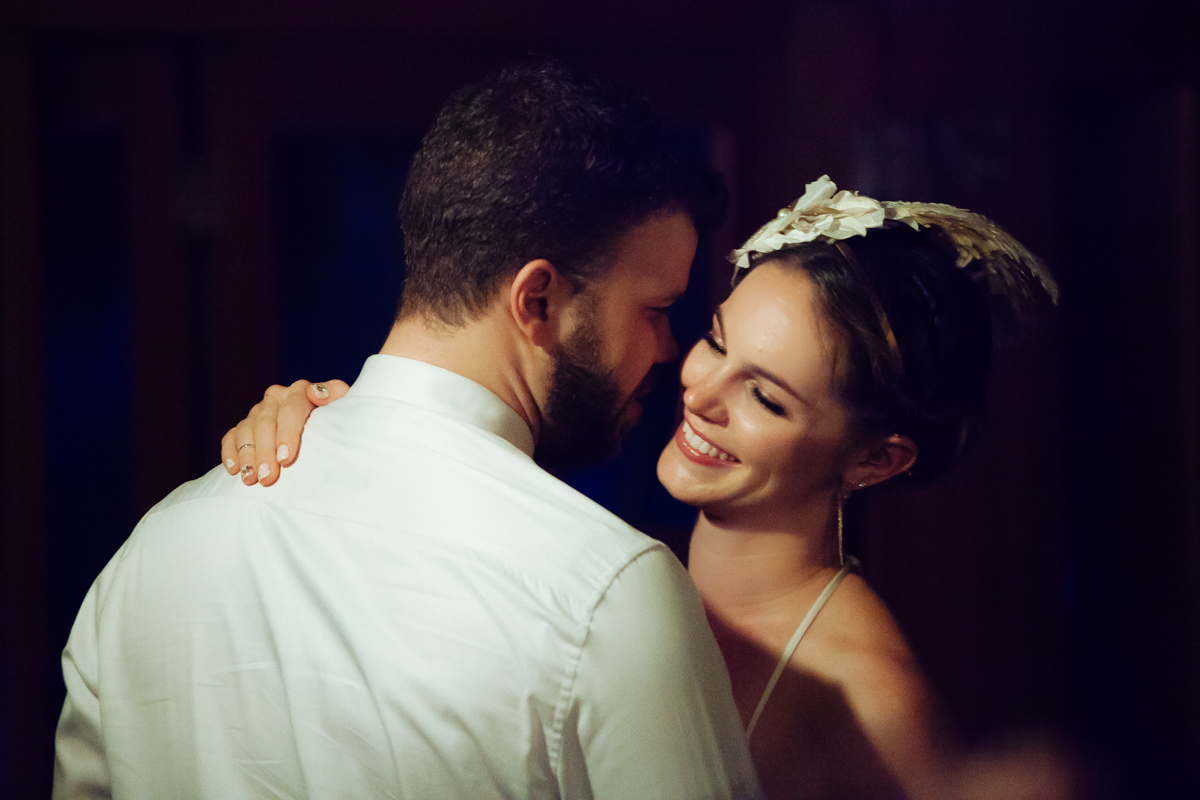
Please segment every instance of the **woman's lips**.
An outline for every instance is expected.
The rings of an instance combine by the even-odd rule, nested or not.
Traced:
[[[707,440],[697,434],[685,419],[678,428],[675,438],[677,444],[684,455],[694,462],[707,466],[726,466],[739,463],[735,457],[721,450]]]

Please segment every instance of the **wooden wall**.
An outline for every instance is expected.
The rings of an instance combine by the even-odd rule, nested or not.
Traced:
[[[216,463],[218,438],[272,382],[301,376],[280,373],[278,233],[272,173],[278,138],[290,131],[419,134],[449,90],[526,51],[559,54],[646,92],[672,123],[702,132],[733,190],[733,209],[712,250],[724,252],[822,173],[876,196],[954,202],[993,216],[1049,260],[1063,282],[1063,307],[1038,336],[1000,359],[993,396],[991,433],[969,466],[945,485],[921,494],[891,492],[855,511],[867,573],[893,607],[967,739],[984,743],[1039,730],[1077,752],[1089,797],[1123,797],[1131,786],[1194,790],[1200,744],[1200,380],[1200,269],[1197,264],[1197,57],[1182,17],[1135,3],[869,1],[584,3],[565,10],[547,2],[232,2],[174,3],[9,0],[0,12],[0,344],[3,352],[0,583],[0,796],[45,796],[50,774],[52,729],[63,692],[55,661],[84,590],[142,512],[172,488]],[[728,268],[717,260],[711,284],[718,295]],[[122,323],[100,315],[119,307]]]

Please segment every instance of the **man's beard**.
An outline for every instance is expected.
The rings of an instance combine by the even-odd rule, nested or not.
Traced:
[[[615,457],[620,448],[622,434],[621,419],[625,404],[609,370],[601,367],[600,342],[594,321],[588,317],[560,346],[555,361],[546,411],[534,458],[540,466],[555,474],[601,463]]]

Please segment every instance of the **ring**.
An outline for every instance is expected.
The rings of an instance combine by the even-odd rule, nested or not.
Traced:
[[[246,465],[241,468],[240,473],[243,479],[253,473],[254,469],[253,465]]]
[[[254,443],[252,441],[251,443],[247,443],[239,445],[237,449],[239,453],[241,451],[240,450],[246,447],[255,447]]]

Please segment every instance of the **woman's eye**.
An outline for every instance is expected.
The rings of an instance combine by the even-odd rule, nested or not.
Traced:
[[[752,394],[759,404],[771,413],[777,416],[784,416],[784,407],[767,398],[757,386],[752,387]]]
[[[719,342],[711,331],[704,334],[702,338],[713,351],[721,355],[726,355],[726,348]]]

